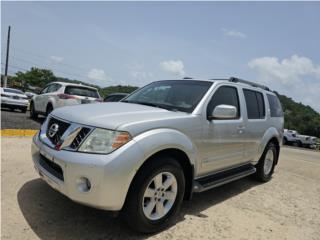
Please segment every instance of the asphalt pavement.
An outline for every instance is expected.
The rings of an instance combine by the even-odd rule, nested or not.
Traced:
[[[30,112],[28,110],[26,113],[22,113],[22,112],[18,110],[12,111],[8,109],[2,108],[1,109],[1,129],[39,129],[41,124],[44,120],[46,118],[42,117],[38,117],[40,118],[35,121],[29,117]]]

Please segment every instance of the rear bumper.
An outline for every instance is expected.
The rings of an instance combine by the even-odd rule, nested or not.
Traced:
[[[114,211],[120,211],[125,201],[126,195],[136,170],[132,164],[143,157],[141,150],[133,140],[116,151],[108,155],[80,153],[63,150],[58,151],[49,147],[40,141],[37,134],[33,140],[31,151],[34,164],[36,170],[42,179],[47,182],[50,186],[68,197],[74,201],[97,208]],[[42,157],[44,157],[49,161],[53,162],[61,168],[63,175],[63,179],[59,178],[50,171],[46,170],[40,163]],[[90,181],[91,187],[89,191],[84,192],[79,184],[82,177],[86,178]]]
[[[1,106],[6,107],[27,107],[29,103],[29,101],[27,100],[16,100],[4,98],[2,98],[1,101]]]

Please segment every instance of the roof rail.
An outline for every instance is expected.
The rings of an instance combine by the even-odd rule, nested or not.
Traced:
[[[231,82],[235,82],[235,83],[237,82],[247,84],[251,86],[256,87],[269,91],[271,91],[267,86],[260,84],[249,81],[234,77],[230,77],[229,80]]]
[[[183,79],[185,80],[190,79],[194,79],[191,77],[185,77]]]

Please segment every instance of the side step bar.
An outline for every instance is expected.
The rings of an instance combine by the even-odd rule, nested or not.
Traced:
[[[208,176],[194,180],[193,186],[193,191],[196,192],[202,192],[212,188],[217,187],[222,185],[247,176],[255,173],[256,172],[256,168],[254,166],[250,165],[244,165],[239,167],[224,171]]]

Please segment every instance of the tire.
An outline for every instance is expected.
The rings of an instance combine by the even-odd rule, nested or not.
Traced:
[[[301,141],[298,141],[298,147],[303,147],[303,145]]]
[[[24,113],[26,113],[27,109],[28,108],[21,108],[21,112]]]
[[[185,188],[185,181],[184,174],[180,165],[175,159],[167,156],[161,156],[152,160],[140,169],[134,179],[130,187],[124,207],[121,213],[122,218],[130,228],[136,231],[144,233],[150,233],[157,232],[168,227],[173,220],[181,205],[184,196]],[[170,178],[173,184],[165,190],[163,190],[165,187],[157,181],[157,185],[155,179],[162,179],[162,183],[164,183]],[[165,194],[169,194],[170,198],[166,199]],[[164,208],[163,213],[161,210],[161,204]]]
[[[34,107],[34,103],[32,101],[30,104],[30,118],[33,119],[37,119],[38,118],[38,114],[36,112]]]
[[[270,142],[266,147],[257,165],[256,166],[256,171],[257,169],[255,176],[258,181],[263,182],[268,182],[271,178],[277,161],[278,155],[277,149],[274,143]]]
[[[283,145],[288,145],[288,142],[286,137],[284,137],[283,140]]]
[[[46,110],[46,116],[48,116],[53,110],[53,106],[50,104],[48,104]]]

